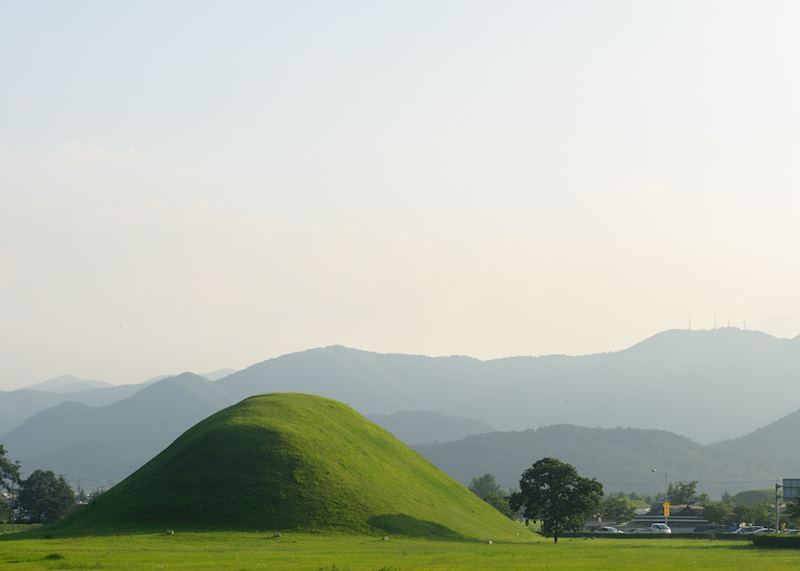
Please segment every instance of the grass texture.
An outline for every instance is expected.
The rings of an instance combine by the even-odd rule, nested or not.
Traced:
[[[342,403],[325,398],[298,394],[272,394],[249,398],[198,423],[138,471],[82,509],[67,517],[52,534],[109,533],[122,531],[183,530],[241,530],[335,532],[401,535],[440,539],[518,540],[533,537],[522,525],[509,520],[395,438]]]

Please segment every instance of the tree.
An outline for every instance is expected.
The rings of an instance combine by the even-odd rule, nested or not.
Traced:
[[[768,526],[774,522],[774,507],[767,502],[762,502],[751,505],[737,505],[733,507],[732,514],[733,520],[737,523],[744,523],[752,525],[757,525]]]
[[[20,483],[20,464],[17,462],[13,462],[6,457],[6,451],[3,445],[0,443],[0,492],[3,491],[11,492],[14,485]]]
[[[697,496],[696,487],[698,482],[694,480],[688,482],[684,481],[679,481],[668,485],[668,499],[673,504],[688,504]]]
[[[0,443],[0,523],[5,523],[10,522],[13,518],[13,512],[14,486],[18,484],[20,480],[20,466],[18,462],[13,462],[6,457],[6,451],[3,445]]]
[[[503,491],[493,475],[487,473],[482,476],[473,478],[469,487],[471,491],[477,495],[483,500],[508,517],[513,517],[513,513],[509,506],[509,495]]]
[[[709,501],[704,504],[703,511],[703,517],[713,524],[726,524],[731,523],[735,519],[733,515],[733,506],[731,501],[719,501],[719,502]]]
[[[19,505],[23,513],[34,523],[52,523],[59,519],[74,507],[76,501],[74,492],[62,475],[57,477],[52,471],[35,470],[27,479],[22,482],[19,494]]]
[[[564,531],[581,529],[585,516],[596,510],[603,495],[602,486],[595,478],[589,479],[581,477],[573,466],[553,458],[546,457],[537,461],[521,475],[519,492],[513,493],[510,498],[510,507],[514,512],[522,508],[526,523],[540,521],[542,532],[547,536],[552,536],[556,544],[559,535]]]
[[[635,516],[635,509],[625,497],[621,496],[606,497],[602,503],[600,511],[604,519],[618,523],[627,522]]]
[[[488,497],[501,494],[502,492],[501,488],[492,474],[487,473],[482,476],[472,478],[471,482],[469,486],[470,490],[484,500]]]
[[[9,523],[12,519],[13,512],[10,503],[0,496],[0,524]]]
[[[786,510],[785,512],[789,519],[793,521],[800,521],[800,496],[799,496],[786,503]]]

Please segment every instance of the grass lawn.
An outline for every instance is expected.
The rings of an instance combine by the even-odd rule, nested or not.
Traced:
[[[281,538],[274,538],[268,533],[177,533],[173,536],[149,534],[46,538],[40,532],[35,534],[5,535],[0,539],[0,568],[10,570],[45,569],[255,569],[351,570],[468,569],[649,569],[739,569],[743,570],[800,569],[800,551],[780,550],[757,550],[745,542],[690,540],[658,540],[562,539],[557,546],[545,540],[530,543],[508,544],[390,538],[387,542],[378,537],[335,535],[284,534]]]

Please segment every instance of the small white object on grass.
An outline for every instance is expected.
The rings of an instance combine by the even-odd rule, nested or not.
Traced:
[[[489,545],[492,545],[493,543],[492,539],[491,541],[490,539],[488,542]]]

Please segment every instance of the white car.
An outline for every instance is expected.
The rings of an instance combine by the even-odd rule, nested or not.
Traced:
[[[649,531],[652,533],[663,534],[672,534],[671,528],[667,524],[663,523],[654,523],[650,525]]]
[[[740,527],[732,533],[736,534],[745,535],[750,535],[764,533],[768,532],[768,528],[761,526],[748,526],[744,527]]]
[[[596,533],[600,533],[619,534],[623,533],[623,532],[615,527],[611,526],[604,526],[598,528],[593,531]]]

